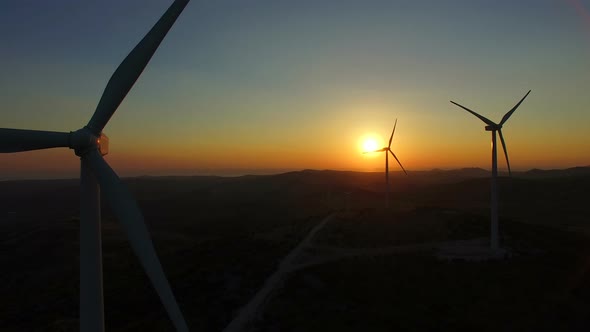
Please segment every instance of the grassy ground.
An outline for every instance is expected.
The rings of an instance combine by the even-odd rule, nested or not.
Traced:
[[[295,272],[267,307],[265,314],[250,326],[250,331],[395,331],[426,331],[430,330],[457,331],[554,331],[558,330],[587,331],[590,326],[590,243],[586,237],[550,228],[502,220],[503,246],[512,248],[513,258],[506,260],[475,263],[460,261],[449,262],[436,260],[430,252],[351,258]],[[362,213],[361,221],[354,225],[355,218],[342,218],[336,221],[318,237],[318,243],[350,247],[356,247],[415,243],[434,240],[473,238],[487,231],[487,223],[484,216],[428,210],[416,212],[413,218],[400,218],[399,214],[393,213],[387,218],[384,212]]]
[[[282,189],[274,183],[234,184],[210,183],[209,179],[192,184],[175,185],[166,180],[149,179],[131,181],[130,186],[136,193],[162,264],[192,331],[219,331],[231,320],[235,311],[250,299],[279,262],[327,212],[325,208],[307,201],[301,193]],[[71,211],[76,209],[76,188],[68,188],[65,194],[60,186],[55,190],[75,201],[55,200],[48,215],[45,208],[35,211],[28,206],[37,204],[24,194],[20,199],[13,199],[13,209],[18,217],[27,216],[32,222],[18,224],[2,225],[6,235],[0,239],[0,264],[3,268],[0,278],[0,331],[78,331],[79,275],[79,221]],[[160,302],[131,249],[125,235],[107,207],[103,207],[103,260],[106,327],[108,331],[167,331],[173,328]],[[51,189],[39,195],[40,199],[51,198]]]
[[[430,185],[395,182],[390,212],[384,210],[381,174],[309,171],[266,177],[218,178],[151,178],[131,179],[127,182],[138,199],[159,255],[191,330],[218,331],[225,327],[275,269],[278,262],[331,210],[351,208],[320,231],[314,242],[319,245],[346,248],[368,248],[487,237],[489,230],[489,191],[487,179],[474,179],[455,183],[443,182]],[[295,272],[267,306],[264,315],[250,326],[251,331],[287,331],[496,330],[590,330],[590,250],[588,237],[563,229],[588,229],[588,177],[577,178],[501,181],[500,205],[502,245],[513,249],[514,257],[508,261],[473,263],[436,261],[429,251],[347,259]],[[79,288],[78,192],[77,181],[47,181],[39,183],[0,183],[0,331],[78,331]],[[173,328],[115,219],[106,206],[103,210],[104,291],[106,324],[109,331],[165,331]],[[342,192],[352,192],[350,200]]]

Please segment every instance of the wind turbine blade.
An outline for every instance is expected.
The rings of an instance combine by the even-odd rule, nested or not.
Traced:
[[[509,174],[511,177],[511,170],[508,156],[506,146],[502,133],[501,129],[499,130],[498,131],[499,135],[504,152],[508,168]]]
[[[396,160],[406,175],[407,175],[407,172],[406,171],[399,160],[394,153],[390,150],[388,150]]]
[[[110,79],[106,87],[95,111],[87,126],[96,136],[98,136],[143,71],[158,47],[178,17],[185,7],[189,0],[176,0],[162,16],[159,20],[145,36],[127,56],[116,70]]]
[[[396,118],[394,125],[389,141],[388,148],[390,148],[392,141],[393,136],[396,128],[397,120]]]
[[[449,101],[452,103],[460,107],[469,112],[477,117],[485,123],[492,126],[495,126],[496,124],[490,120],[479,114],[459,104],[454,102],[455,101]]]
[[[520,105],[529,94],[531,91],[530,89],[525,95],[510,111],[505,114],[500,123],[500,125],[502,125],[509,119],[512,114]]]
[[[371,151],[364,151],[363,154],[373,153],[378,152],[382,152],[387,150],[389,148],[384,148],[380,149]]]
[[[0,128],[0,153],[6,153],[26,151],[62,147],[69,147],[69,142],[70,134],[60,132],[44,131]]]
[[[116,174],[101,156],[98,150],[94,150],[89,152],[82,157],[90,166],[97,179],[105,198],[108,202],[113,212],[121,223],[127,234],[132,248],[139,259],[145,271],[152,283],[177,331],[189,331],[181,311],[178,306],[175,298],[156,253],[142,215],[134,199],[131,194]]]

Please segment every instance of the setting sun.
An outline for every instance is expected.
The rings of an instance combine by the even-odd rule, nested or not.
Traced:
[[[367,137],[363,140],[362,147],[362,151],[365,152],[369,152],[377,150],[379,146],[378,143],[375,138],[371,137]]]

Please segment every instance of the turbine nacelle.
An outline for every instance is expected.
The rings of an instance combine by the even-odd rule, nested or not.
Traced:
[[[485,126],[485,130],[488,131],[497,131],[501,129],[502,127],[503,126],[499,125],[495,124],[497,125],[489,125]]]
[[[109,139],[107,135],[102,132],[101,132],[100,136],[97,140],[98,149],[102,156],[107,155],[109,150]]]
[[[102,131],[98,137],[93,134],[89,128],[85,127],[73,132],[70,132],[69,143],[69,148],[73,149],[76,155],[81,157],[91,150],[98,150],[102,156],[108,154],[109,143],[109,139]]]

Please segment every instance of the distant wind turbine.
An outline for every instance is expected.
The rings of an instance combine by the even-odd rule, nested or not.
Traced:
[[[160,44],[189,1],[190,0],[176,0],[146,35],[127,56],[112,75],[93,115],[87,125],[72,133],[0,128],[0,153],[8,153],[62,147],[73,149],[81,161],[80,200],[80,330],[85,332],[90,331],[104,332],[104,317],[101,244],[100,188],[104,191],[104,196],[126,232],[132,248],[153,285],[177,331],[189,331],[156,253],[143,217],[134,199],[117,175],[102,157],[108,153],[108,139],[102,130],[139,77]]]
[[[529,94],[531,91],[530,89],[521,100],[509,111],[504,115],[499,124],[495,123],[481,115],[459,104],[452,101],[451,102],[467,111],[486,123],[485,130],[492,132],[492,168],[491,191],[491,217],[490,240],[490,245],[492,250],[495,251],[499,249],[498,210],[497,176],[497,155],[496,132],[498,132],[501,141],[505,156],[510,177],[511,175],[511,170],[506,145],[502,133],[502,127],[514,112]]]
[[[397,157],[391,149],[392,140],[396,128],[397,120],[396,118],[394,125],[389,141],[388,146],[377,150],[371,151],[367,151],[363,152],[364,154],[378,152],[385,152],[385,171],[386,193],[386,207],[389,207],[389,190],[390,192],[389,185],[389,171],[388,160],[389,152],[394,157],[406,175],[408,174],[403,167],[401,163]]]

